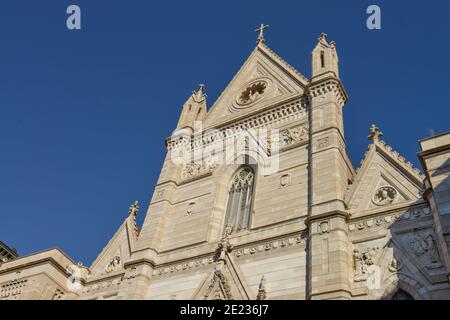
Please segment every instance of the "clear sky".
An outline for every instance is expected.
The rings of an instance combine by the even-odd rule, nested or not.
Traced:
[[[306,76],[310,77],[310,55],[319,34],[325,32],[337,43],[341,76],[350,98],[344,110],[347,147],[356,168],[368,144],[367,137],[369,125],[376,123],[384,133],[384,140],[417,166],[418,140],[428,136],[431,128],[437,133],[449,130],[450,42],[449,1],[365,1],[361,0],[331,1],[192,1],[17,0],[0,2],[0,240],[16,248],[23,255],[57,246],[75,260],[90,264],[126,217],[129,205],[135,200],[141,201],[140,223],[142,222],[165,155],[164,139],[170,135],[176,124],[183,103],[199,83],[205,83],[210,107],[254,48],[256,38],[255,27],[262,22],[271,25],[266,32],[267,45]],[[69,31],[66,27],[66,7],[71,4],[80,5],[82,13],[82,31]],[[382,30],[366,29],[366,9],[369,4],[378,4],[382,11]]]

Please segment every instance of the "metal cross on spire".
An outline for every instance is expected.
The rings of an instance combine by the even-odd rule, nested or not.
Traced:
[[[370,135],[369,133],[368,139],[374,141],[378,141],[381,136],[383,136],[383,134],[378,127],[374,124],[373,123],[370,129],[369,128]]]
[[[257,40],[257,44],[261,43],[259,42],[264,42],[264,30],[270,26],[268,25],[261,24],[256,30],[255,28],[255,32],[259,32],[259,34]]]

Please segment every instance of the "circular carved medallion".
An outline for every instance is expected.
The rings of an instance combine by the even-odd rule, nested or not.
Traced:
[[[376,191],[372,199],[375,204],[380,206],[387,205],[393,203],[397,196],[398,192],[393,187],[389,186],[383,186]]]
[[[240,91],[237,98],[237,102],[238,104],[243,106],[251,104],[255,102],[261,98],[266,91],[268,84],[265,80],[257,80],[247,85],[244,89]]]

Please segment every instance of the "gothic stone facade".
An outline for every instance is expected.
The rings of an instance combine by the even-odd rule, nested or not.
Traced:
[[[308,79],[283,60],[267,46],[261,33],[255,49],[209,111],[203,85],[192,94],[183,107],[175,134],[166,140],[167,154],[142,227],[136,226],[137,203],[132,205],[124,222],[90,267],[78,266],[57,248],[3,262],[0,267],[1,299],[449,299],[450,169],[450,132],[420,141],[420,157],[424,176],[380,138],[382,134],[374,125],[370,131],[370,143],[359,168],[355,171],[347,154],[343,122],[343,108],[348,98],[339,77],[338,60],[335,44],[322,35],[312,53],[312,77]],[[222,164],[196,157],[185,164],[172,158],[180,151],[195,154],[240,132],[257,128],[278,130],[279,140],[259,139],[255,146],[264,151],[251,154],[248,139],[229,156]],[[201,123],[203,135],[193,139],[196,123]],[[276,161],[276,171],[267,169]],[[215,135],[205,133],[214,127]]]

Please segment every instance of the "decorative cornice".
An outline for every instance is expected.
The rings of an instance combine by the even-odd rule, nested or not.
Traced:
[[[346,220],[349,219],[350,215],[348,212],[340,210],[334,210],[332,211],[316,215],[314,215],[310,216],[305,219],[305,225],[309,227],[313,222],[320,220],[328,219],[334,217],[341,217]]]
[[[388,213],[377,214],[362,218],[355,218],[355,220],[351,220],[348,225],[348,230],[351,232],[356,232],[379,227],[387,227],[391,226],[394,222],[399,221],[409,221],[418,219],[424,217],[430,216],[430,209],[427,207],[420,207],[416,208],[411,208],[404,211],[398,211],[397,209],[395,213],[391,211]]]
[[[275,240],[265,242],[251,246],[247,246],[243,248],[237,249],[234,250],[234,256],[237,258],[242,257],[248,255],[253,255],[259,253],[276,250],[284,248],[291,247],[297,245],[301,245],[306,243],[306,236],[302,233],[301,235]]]
[[[236,258],[242,257],[248,255],[253,255],[269,251],[282,249],[299,245],[304,245],[306,242],[306,234],[302,233],[299,235],[292,235],[289,237],[280,238],[263,241],[253,244],[235,247],[232,253]],[[212,265],[215,261],[212,253],[210,257],[206,256],[202,258],[196,258],[182,262],[184,263],[175,263],[165,266],[157,268],[153,271],[153,276],[160,276],[178,272],[190,270],[205,266]]]
[[[168,151],[178,148],[183,148],[187,150],[194,150],[198,148],[202,148],[211,143],[224,140],[224,139],[238,135],[250,129],[264,128],[269,126],[273,127],[277,125],[288,121],[292,121],[306,117],[307,112],[308,101],[307,97],[300,97],[293,101],[278,105],[264,111],[246,117],[239,121],[223,126],[219,126],[215,132],[199,135],[199,137],[191,136],[191,138],[184,136],[179,136],[173,139],[169,138],[166,142]]]
[[[284,67],[288,69],[301,78],[303,81],[308,82],[309,80],[297,70],[286,61],[282,58],[269,47],[264,43],[261,43],[260,46],[261,47],[265,49],[270,55],[273,55],[274,60],[278,60]]]
[[[343,106],[348,99],[347,93],[346,93],[344,88],[343,88],[342,84],[337,78],[333,77],[327,77],[327,78],[311,83],[309,87],[309,91],[310,95],[314,98],[324,95],[328,93],[334,93],[337,99],[338,105]]]
[[[408,161],[390,146],[386,144],[383,140],[377,140],[373,142],[375,143],[374,144],[379,147],[397,161],[401,166],[403,168],[414,176],[420,181],[424,181],[425,176],[421,174],[420,170],[414,167],[412,163]]]

